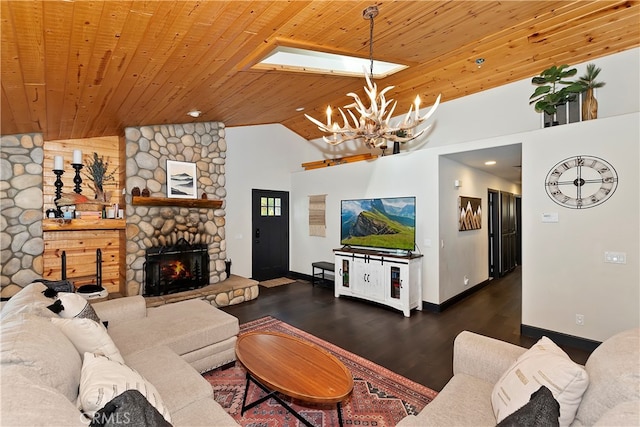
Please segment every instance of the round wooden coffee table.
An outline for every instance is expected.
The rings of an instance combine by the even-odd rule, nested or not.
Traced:
[[[257,332],[241,335],[238,339],[236,345],[237,358],[247,370],[247,380],[241,413],[269,399],[273,398],[306,425],[314,426],[287,404],[277,393],[305,402],[316,403],[337,404],[339,422],[342,427],[341,402],[349,396],[353,388],[353,381],[351,373],[336,357],[312,344],[289,335],[275,332]],[[247,405],[246,400],[250,382],[254,383],[268,394],[267,395]]]

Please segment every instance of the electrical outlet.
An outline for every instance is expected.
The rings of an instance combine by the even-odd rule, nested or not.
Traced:
[[[584,324],[584,315],[580,314],[576,314],[575,317],[575,321],[577,326],[578,325],[583,326]]]

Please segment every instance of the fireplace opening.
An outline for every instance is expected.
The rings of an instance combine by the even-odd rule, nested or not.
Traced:
[[[200,288],[209,284],[209,261],[208,248],[206,244],[189,244],[185,239],[181,239],[173,246],[160,246],[146,249],[145,258],[145,281],[144,296],[156,296]]]

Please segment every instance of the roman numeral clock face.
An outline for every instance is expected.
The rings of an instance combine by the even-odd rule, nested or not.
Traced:
[[[605,160],[591,156],[575,156],[564,160],[555,165],[549,172],[545,181],[546,192],[553,201],[564,207],[576,209],[582,209],[594,207],[606,201],[616,190],[618,183],[618,176],[614,168]]]

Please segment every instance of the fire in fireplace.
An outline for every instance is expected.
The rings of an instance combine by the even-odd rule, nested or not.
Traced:
[[[186,290],[196,289],[209,284],[209,261],[208,248],[206,244],[189,244],[185,239],[180,239],[175,245],[154,247],[146,250],[145,263],[145,281],[144,296],[158,296]]]

